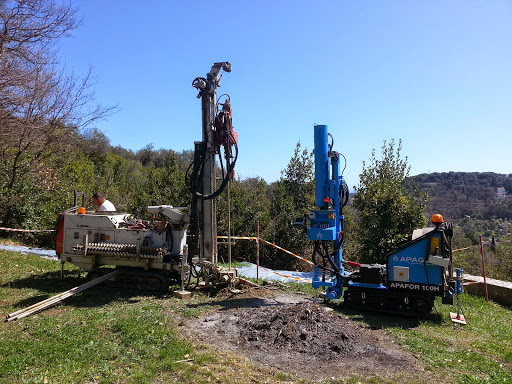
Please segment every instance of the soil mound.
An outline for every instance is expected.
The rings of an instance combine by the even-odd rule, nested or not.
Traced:
[[[374,375],[386,376],[416,372],[423,369],[414,356],[406,353],[393,343],[391,337],[384,331],[371,329],[365,325],[350,319],[323,306],[305,302],[304,298],[294,298],[283,293],[282,297],[237,299],[237,306],[228,305],[221,310],[187,324],[188,330],[195,339],[218,348],[242,353],[257,363],[274,367],[310,380],[315,379],[320,380],[334,377],[338,378],[353,375],[364,377]]]
[[[328,312],[322,307],[307,304],[299,304],[283,305],[277,310],[273,307],[261,308],[257,319],[250,313],[240,313],[235,325],[240,329],[239,341],[249,347],[271,353],[285,351],[316,356],[320,356],[324,359],[331,359],[349,355],[358,357],[382,355],[386,358],[394,359],[375,344],[374,337],[367,335],[364,328],[360,328],[350,320]]]

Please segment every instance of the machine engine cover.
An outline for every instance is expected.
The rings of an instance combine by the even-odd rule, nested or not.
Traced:
[[[385,266],[380,264],[362,264],[359,269],[360,279],[360,283],[371,284],[380,284],[384,282],[385,272]]]

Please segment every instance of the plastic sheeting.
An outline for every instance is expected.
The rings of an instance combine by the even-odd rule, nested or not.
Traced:
[[[311,283],[314,273],[312,272],[285,271],[281,270],[272,270],[268,268],[262,268],[260,265],[259,272],[259,279],[265,280],[278,281],[284,283],[294,282],[305,283]],[[238,273],[240,276],[248,278],[256,279],[257,269],[256,265],[248,262],[244,262],[242,267],[237,267]],[[282,275],[290,276],[291,277],[286,277]]]
[[[296,271],[274,270],[267,268],[259,267],[259,278],[262,280],[276,281],[284,283],[294,282],[303,283],[311,283],[314,272],[300,272]],[[22,246],[0,245],[0,249],[27,254],[34,254],[49,259],[57,259],[55,251],[46,249]],[[256,279],[257,273],[257,265],[248,262],[244,262],[241,267],[237,267],[238,273],[240,276],[248,278]]]
[[[0,244],[0,249],[16,252],[20,252],[25,254],[30,253],[28,254],[33,254],[49,259],[57,259],[57,256],[55,250],[51,250],[39,248],[35,248],[23,246],[18,246],[4,245]]]

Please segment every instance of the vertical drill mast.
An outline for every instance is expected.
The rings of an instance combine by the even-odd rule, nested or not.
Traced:
[[[348,197],[348,191],[340,173],[339,154],[332,150],[332,146],[328,142],[328,129],[326,125],[315,125],[314,130],[315,160],[315,200],[318,210],[310,211],[310,225],[307,231],[308,239],[315,241],[314,250],[314,258],[320,256],[323,261],[323,276],[328,271],[331,275],[332,279],[328,281],[320,277],[318,262],[315,268],[315,276],[312,284],[315,289],[322,286],[327,287],[327,297],[332,300],[341,296],[344,276],[344,269],[342,264],[343,220],[342,208],[346,201],[342,201]],[[334,251],[329,251],[329,242],[334,242]]]
[[[201,93],[202,107],[202,143],[199,144],[204,146],[205,155],[201,182],[203,195],[211,195],[215,190],[216,185],[215,168],[216,150],[213,141],[213,133],[215,114],[215,105],[217,93],[217,86],[219,86],[220,76],[217,79],[210,71],[208,78],[207,91]],[[199,239],[200,245],[200,255],[201,259],[208,259],[213,263],[217,263],[217,239],[216,216],[216,199],[212,199],[206,200],[201,199],[197,200],[199,216],[201,218],[200,225],[201,230]]]
[[[225,104],[222,112],[217,117],[217,89],[220,85],[220,71],[231,72],[231,64],[227,62],[214,63],[206,78],[199,77],[195,79],[191,85],[200,91],[197,97],[201,99],[202,117],[202,141],[195,143],[194,160],[187,172],[187,183],[193,195],[192,206],[192,224],[191,233],[194,238],[189,251],[191,258],[198,253],[201,260],[217,264],[217,236],[216,213],[216,198],[224,188],[226,184],[227,177],[225,174],[221,186],[217,189],[216,170],[216,155],[220,153],[220,146],[225,147],[226,171],[229,175],[232,172],[236,158],[231,155],[231,145],[236,144],[236,133],[232,130],[229,99]]]

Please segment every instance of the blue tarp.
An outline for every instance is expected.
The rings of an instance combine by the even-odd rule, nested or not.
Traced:
[[[292,282],[311,283],[313,276],[313,272],[299,272],[295,271],[273,270],[266,268],[264,269],[260,267],[259,272],[259,278],[262,280],[278,281],[284,283]],[[50,259],[57,259],[55,251],[46,249],[22,246],[0,245],[0,249],[8,250],[9,251],[33,254]],[[256,265],[248,262],[244,262],[241,267],[237,267],[238,273],[240,276],[248,278],[256,279],[257,271]],[[295,280],[292,278],[298,278],[302,280]],[[291,276],[291,278],[286,277],[281,275]],[[278,273],[278,275],[272,272]]]
[[[0,244],[0,249],[16,252],[27,253],[33,254],[46,258],[51,259],[55,259],[57,258],[55,250],[51,250],[39,248],[35,248],[23,246],[18,246],[4,245]]]
[[[259,271],[259,279],[266,280],[278,281],[284,283],[292,282],[311,283],[314,273],[312,272],[282,271],[284,270],[272,270],[268,268],[263,269],[260,266]],[[256,279],[257,269],[256,265],[248,262],[244,262],[242,267],[237,267],[238,273],[240,276],[248,278]],[[293,278],[298,278],[302,279],[304,280],[294,280]],[[293,277],[289,278],[280,275],[285,275]],[[281,274],[279,275],[272,272],[274,272]]]

